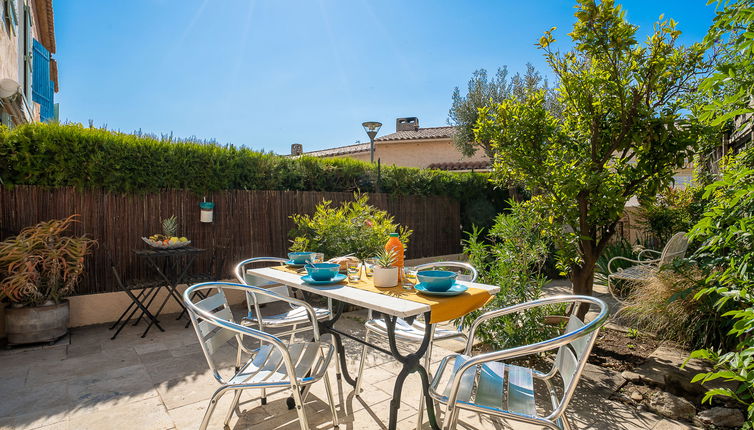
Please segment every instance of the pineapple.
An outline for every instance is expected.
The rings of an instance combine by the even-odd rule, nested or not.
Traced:
[[[163,235],[168,239],[177,236],[177,231],[178,225],[177,218],[174,214],[172,216],[163,220],[162,223]]]

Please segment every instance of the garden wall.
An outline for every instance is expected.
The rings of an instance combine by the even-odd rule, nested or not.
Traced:
[[[142,278],[154,275],[146,269],[145,263],[131,252],[147,246],[140,237],[161,232],[160,220],[175,214],[180,222],[179,234],[192,240],[192,245],[209,250],[194,262],[193,271],[207,271],[214,249],[217,253],[217,259],[224,262],[223,275],[229,275],[235,262],[252,256],[285,256],[289,243],[288,233],[293,226],[289,216],[295,213],[312,213],[316,204],[325,199],[337,202],[353,199],[353,194],[345,192],[272,191],[223,191],[207,192],[206,199],[215,203],[214,223],[199,222],[199,198],[196,193],[184,190],[172,190],[146,194],[125,194],[96,190],[79,190],[72,187],[52,188],[33,186],[16,186],[12,188],[0,188],[0,239],[41,221],[80,213],[80,223],[75,226],[74,233],[87,235],[99,241],[99,245],[88,259],[85,275],[78,289],[80,295],[115,291],[113,277],[108,260],[110,254],[123,277]],[[460,252],[461,230],[460,204],[456,200],[443,196],[421,196],[370,194],[370,203],[391,213],[397,222],[414,230],[406,258],[419,258]]]

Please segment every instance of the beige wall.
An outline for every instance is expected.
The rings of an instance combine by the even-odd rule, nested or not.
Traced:
[[[106,323],[116,321],[122,312],[127,308],[131,301],[125,293],[121,292],[75,296],[69,297],[70,307],[70,314],[69,327],[75,327]],[[241,292],[229,290],[227,294],[228,299],[231,304],[244,303],[244,296]],[[170,299],[163,310],[163,314],[179,313],[180,308],[174,299]],[[161,303],[167,292],[163,289],[151,307],[150,311],[155,311],[157,307],[154,303]],[[180,293],[184,290],[186,286],[179,286]],[[139,290],[134,290],[133,293],[138,296]]]
[[[18,74],[18,40],[16,35],[12,35],[11,31],[4,18],[6,14],[5,7],[6,2],[0,2],[0,80],[8,78],[20,82]]]
[[[392,142],[376,142],[375,149],[375,160],[380,159],[382,165],[393,165],[407,167],[427,168],[430,164],[444,162],[473,161],[487,160],[482,150],[478,151],[474,156],[467,158],[462,156],[450,139],[441,139],[438,140],[402,141]],[[367,152],[338,156],[332,158],[351,158],[364,161],[369,161],[371,153]]]

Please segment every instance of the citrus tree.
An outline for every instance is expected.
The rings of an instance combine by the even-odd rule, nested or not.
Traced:
[[[681,33],[674,21],[661,17],[645,41],[639,42],[636,37],[637,27],[626,21],[624,11],[611,0],[580,0],[575,8],[577,20],[570,35],[574,47],[566,53],[555,49],[554,28],[546,32],[538,44],[559,83],[555,89],[561,114],[556,116],[547,107],[547,96],[545,90],[533,90],[520,97],[510,97],[492,108],[482,108],[475,132],[478,140],[492,142],[495,157],[494,176],[499,183],[525,183],[534,195],[529,202],[549,221],[550,230],[557,241],[561,266],[570,272],[574,293],[591,295],[595,264],[612,237],[628,200],[635,196],[653,196],[661,188],[671,184],[674,171],[692,155],[699,132],[696,122],[682,115],[686,98],[696,89],[698,73],[704,61],[702,45],[680,46],[678,40]]]

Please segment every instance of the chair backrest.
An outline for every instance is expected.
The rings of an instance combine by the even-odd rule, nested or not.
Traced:
[[[201,347],[209,366],[216,378],[222,382],[222,379],[212,357],[224,344],[236,337],[237,333],[231,328],[237,326],[223,289],[220,285],[215,294],[209,295],[195,303],[191,301],[191,296],[184,294],[184,300],[188,312],[195,329]],[[193,286],[186,290],[199,290]],[[199,286],[204,284],[195,284]]]
[[[282,341],[273,335],[248,327],[243,326],[235,322],[232,312],[226,298],[225,290],[240,290],[245,291],[252,288],[244,285],[221,282],[207,282],[189,286],[183,293],[183,300],[196,332],[199,342],[209,366],[215,378],[221,383],[225,383],[218,370],[213,357],[220,348],[232,339],[236,339],[238,351],[236,365],[240,365],[240,351],[244,349],[242,337],[249,337],[263,342],[272,343],[279,348],[284,348]],[[218,292],[195,302],[191,298],[201,297],[193,293],[200,291],[209,292],[214,289]],[[314,334],[318,339],[318,331]]]
[[[478,278],[478,271],[469,263],[450,261],[442,261],[440,262],[434,262],[417,265],[415,269],[420,270],[447,269],[460,272],[457,278],[459,280],[473,282]],[[452,270],[454,269],[461,269],[459,270]]]
[[[670,263],[675,259],[684,257],[688,247],[688,237],[686,236],[686,232],[679,232],[672,236],[668,241],[663,249],[658,266],[662,266]]]
[[[259,267],[259,265],[284,265],[287,260],[283,258],[273,257],[256,257],[243,260],[236,265],[234,272],[238,281],[243,284],[267,289],[276,293],[281,296],[290,297],[290,293],[288,287],[248,273],[246,271],[254,266]],[[253,292],[247,292],[248,301],[259,305],[273,302],[278,300],[265,295],[254,294]]]
[[[587,324],[574,314],[579,308],[578,303],[574,303],[573,313],[569,318],[562,336],[574,338],[559,348],[555,359],[553,371],[557,370],[563,381],[563,393],[558,406],[558,410],[564,410],[575,390],[600,328],[606,321],[608,313],[607,305],[600,300],[590,303],[598,307],[598,315]]]

